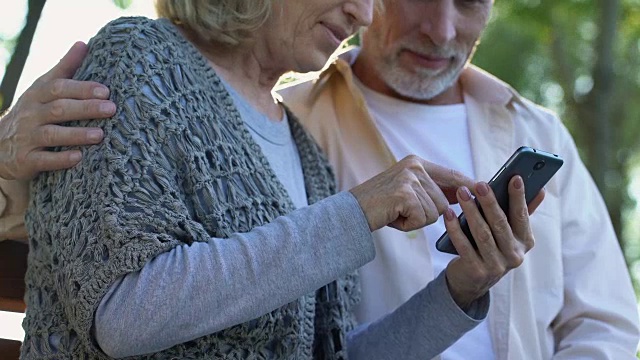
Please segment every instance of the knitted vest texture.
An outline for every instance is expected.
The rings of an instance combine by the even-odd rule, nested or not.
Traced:
[[[26,220],[30,238],[29,266],[26,278],[27,292],[27,314],[23,325],[27,334],[21,351],[24,359],[106,359],[91,334],[95,310],[113,282],[128,273],[138,271],[154,257],[181,244],[207,240],[211,237],[226,238],[236,232],[247,232],[293,210],[291,200],[243,123],[229,95],[208,62],[167,19],[123,18],[109,23],[91,41],[89,55],[76,75],[76,79],[98,81],[109,86],[118,110],[112,119],[74,124],[78,126],[101,126],[105,132],[105,140],[100,145],[83,148],[83,162],[72,169],[42,174],[32,184],[31,201]],[[356,276],[349,275],[259,318],[138,359],[346,359],[346,334],[355,324],[350,309],[357,300]],[[288,113],[292,134],[298,147],[310,204],[334,193],[335,187],[331,171],[319,148],[305,132],[292,114]],[[158,312],[171,312],[159,307]]]

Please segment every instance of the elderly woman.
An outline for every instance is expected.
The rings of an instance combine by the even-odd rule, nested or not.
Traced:
[[[371,232],[388,224],[407,231],[434,221],[448,206],[443,190],[473,185],[472,181],[417,158],[409,158],[349,192],[335,194],[331,171],[318,149],[286,108],[273,100],[270,90],[283,72],[318,70],[343,39],[370,21],[373,0],[259,0],[253,1],[157,0],[159,19],[123,18],[106,25],[90,43],[88,56],[75,78],[107,84],[118,110],[111,119],[80,124],[104,129],[104,142],[81,150],[84,159],[78,166],[64,171],[43,173],[32,182],[31,202],[27,215],[30,246],[23,359],[127,357],[174,358],[329,359],[347,358],[431,358],[486,316],[488,302],[487,288],[508,270],[487,264],[490,269],[480,281],[463,285],[450,279],[477,279],[477,265],[466,261],[432,283],[385,319],[355,328],[351,308],[358,299],[356,276],[347,275],[375,257]],[[465,238],[454,239],[460,253],[474,251]],[[372,342],[389,349],[388,353],[366,351]]]

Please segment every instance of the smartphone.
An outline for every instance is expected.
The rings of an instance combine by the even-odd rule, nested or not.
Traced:
[[[563,159],[558,155],[525,146],[521,146],[514,153],[488,183],[493,191],[500,206],[507,215],[508,213],[509,198],[508,189],[508,185],[512,177],[519,174],[523,179],[525,190],[525,198],[528,205],[545,185],[560,168],[563,164]],[[457,252],[446,231],[436,242],[436,247],[439,251],[457,255]],[[462,231],[477,250],[477,246],[470,231],[469,226],[463,213],[458,218]],[[482,210],[477,200],[475,201],[482,215]]]

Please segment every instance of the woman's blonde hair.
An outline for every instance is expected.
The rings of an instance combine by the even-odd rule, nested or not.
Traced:
[[[233,46],[238,45],[252,38],[254,32],[267,20],[271,13],[273,0],[156,0],[155,6],[158,16],[170,19],[175,23],[182,25],[195,33],[201,41],[218,43]]]

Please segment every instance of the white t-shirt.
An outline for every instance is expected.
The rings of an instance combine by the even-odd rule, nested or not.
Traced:
[[[394,157],[399,160],[409,155],[414,154],[434,163],[457,170],[474,179],[474,174],[468,128],[466,109],[464,104],[437,106],[425,105],[408,102],[386,96],[367,88],[356,79],[356,83],[361,89],[377,127]],[[450,360],[465,359],[495,359],[487,319],[460,339],[442,354],[442,359]],[[441,216],[437,222],[407,236],[406,251],[415,251],[415,247],[409,243],[417,241],[426,241],[429,252],[418,255],[418,262],[422,258],[426,267],[430,262],[434,272],[425,274],[424,283],[425,285],[441,272],[455,256],[437,251],[434,244],[446,229]],[[410,294],[401,294],[407,299],[420,289],[407,290],[407,285],[398,284],[406,277],[399,273],[394,278],[399,283],[381,283],[379,291],[414,291]],[[365,318],[377,318],[385,314],[363,314]],[[462,211],[457,204],[450,207],[458,214]],[[411,254],[415,262],[416,253]],[[367,302],[366,296],[361,302]],[[395,309],[386,309],[390,312]]]

